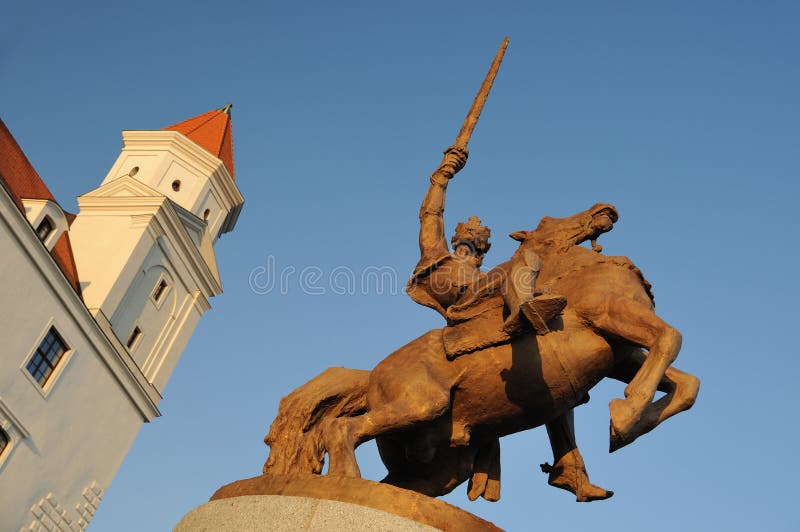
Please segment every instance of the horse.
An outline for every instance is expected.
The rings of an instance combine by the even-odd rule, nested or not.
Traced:
[[[433,329],[388,355],[371,371],[331,368],[282,400],[278,414],[265,441],[271,448],[264,473],[320,473],[327,452],[330,476],[360,477],[354,448],[374,438],[388,473],[383,482],[433,496],[444,495],[469,479],[469,498],[499,499],[499,437],[543,425],[588,400],[588,391],[605,377],[627,382],[623,398],[610,402],[610,453],[630,443],[670,417],[693,406],[700,384],[699,378],[671,367],[681,347],[681,334],[656,315],[650,284],[630,259],[603,255],[595,239],[612,228],[619,216],[612,205],[598,204],[567,219],[544,217],[534,231],[520,231],[510,235],[521,243],[517,253],[533,250],[542,257],[544,263],[536,285],[542,290],[565,295],[568,305],[545,336],[530,331],[449,360],[445,352],[442,329]],[[666,394],[653,403],[656,390]],[[579,245],[591,240],[592,250]],[[493,326],[502,325],[502,316]]]

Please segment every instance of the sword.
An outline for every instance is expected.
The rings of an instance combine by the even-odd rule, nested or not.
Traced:
[[[509,37],[505,37],[499,48],[497,53],[483,82],[471,106],[455,142],[454,146],[464,149],[466,148],[489,94],[503,58],[506,49],[509,42]]]

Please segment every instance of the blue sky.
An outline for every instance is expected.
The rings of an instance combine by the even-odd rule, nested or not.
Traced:
[[[549,528],[787,530],[800,528],[794,508],[798,437],[793,393],[800,364],[796,342],[797,203],[800,162],[799,6],[793,2],[508,2],[488,8],[486,2],[242,2],[18,3],[5,7],[0,34],[0,114],[63,206],[76,210],[74,197],[97,186],[120,151],[120,130],[156,129],[232,102],[237,181],[247,201],[236,229],[217,244],[225,293],[213,300],[166,389],[161,418],[143,427],[91,526],[91,531],[166,530],[225,483],[258,474],[269,450],[262,442],[282,396],[333,364],[368,369],[393,350],[442,322],[437,313],[414,304],[401,290],[338,292],[328,282],[338,267],[359,273],[370,267],[393,268],[401,288],[417,260],[417,212],[429,175],[454,137],[501,38],[512,38],[494,90],[471,142],[470,162],[450,186],[446,216],[448,231],[474,213],[494,230],[488,266],[504,261],[516,246],[506,233],[534,227],[542,215],[567,216],[600,201],[615,204],[622,215],[613,232],[600,239],[608,254],[629,256],[653,283],[659,315],[683,332],[684,344],[676,365],[704,381],[695,409],[672,419],[628,448],[608,455],[608,400],[623,393],[621,383],[602,382],[576,414],[578,439],[593,481],[617,492],[609,501],[577,505],[568,493],[549,487],[537,464],[553,460],[542,427],[502,440],[503,491],[500,503],[467,502],[464,486],[446,499],[511,531]],[[277,271],[295,270],[284,291],[253,288],[250,278],[273,261]],[[380,479],[383,470],[372,445],[358,451],[366,477]],[[299,274],[309,267],[323,272],[313,291]]]

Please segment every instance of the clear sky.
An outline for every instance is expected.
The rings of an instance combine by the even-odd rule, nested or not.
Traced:
[[[217,251],[225,291],[202,320],[166,389],[159,419],[143,427],[90,527],[95,531],[166,530],[225,483],[259,474],[268,450],[262,441],[282,396],[331,365],[368,369],[390,352],[443,321],[434,311],[416,305],[400,290],[418,258],[417,213],[430,174],[455,136],[500,40],[508,34],[512,43],[471,144],[470,162],[450,186],[446,216],[448,235],[457,222],[475,213],[494,230],[488,266],[504,261],[516,246],[507,233],[534,227],[543,215],[567,216],[600,201],[615,204],[622,215],[614,231],[600,239],[608,254],[629,256],[653,283],[659,315],[683,332],[684,344],[676,366],[699,376],[703,383],[697,405],[621,451],[608,455],[608,400],[622,394],[623,384],[609,381],[596,386],[590,403],[576,410],[578,440],[593,481],[617,493],[608,501],[576,505],[571,494],[549,487],[537,464],[552,460],[543,427],[502,440],[502,501],[468,503],[463,485],[446,499],[511,531],[562,529],[569,530],[797,530],[796,488],[798,433],[794,391],[800,366],[797,344],[798,174],[800,167],[800,6],[795,2],[596,2],[338,2],[139,2],[12,2],[4,8],[0,34],[0,114],[66,209],[76,210],[75,197],[97,186],[119,153],[121,130],[156,129],[232,102],[237,182],[247,201],[235,231],[219,240]],[[368,267],[392,267],[400,287],[380,292],[360,283],[360,275]],[[373,445],[359,451],[365,476],[379,480],[383,472]],[[266,268],[290,274],[283,290],[250,281]],[[344,294],[329,280],[343,269],[356,273],[355,291]]]

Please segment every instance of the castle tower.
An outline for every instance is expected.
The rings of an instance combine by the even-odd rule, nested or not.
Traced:
[[[122,151],[100,186],[78,198],[80,211],[69,230],[85,305],[96,314],[99,322],[105,320],[149,381],[161,392],[202,314],[210,308],[208,299],[222,292],[213,245],[221,235],[233,229],[243,203],[243,198],[234,181],[230,104],[158,131],[124,131]]]
[[[4,339],[0,370],[0,530],[85,530],[143,423],[160,415],[158,407],[165,386],[200,317],[210,308],[209,299],[223,291],[214,251],[215,241],[234,227],[244,201],[234,181],[230,104],[159,131],[123,131],[123,150],[99,187],[77,198],[80,210],[76,216],[62,209],[4,123],[0,120],[0,275],[0,303],[6,311],[0,321],[0,335]]]

